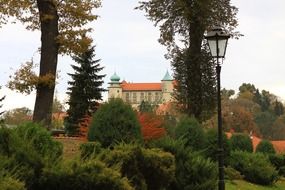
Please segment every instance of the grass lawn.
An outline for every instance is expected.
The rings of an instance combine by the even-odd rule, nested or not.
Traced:
[[[231,182],[229,181],[226,182],[226,190],[285,190],[285,178],[281,179],[276,183],[272,186],[262,186],[254,184],[241,180],[235,180]]]

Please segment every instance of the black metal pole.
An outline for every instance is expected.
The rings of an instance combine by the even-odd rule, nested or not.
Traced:
[[[216,68],[217,76],[217,94],[218,112],[218,160],[219,176],[218,189],[221,190],[225,190],[224,173],[224,160],[223,156],[224,152],[223,149],[223,145],[222,134],[223,136],[222,129],[222,122],[221,107],[221,103],[220,84],[220,79],[221,67],[219,62],[219,58],[217,56],[217,64]]]

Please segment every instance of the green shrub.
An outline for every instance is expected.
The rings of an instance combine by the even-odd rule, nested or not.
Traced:
[[[47,130],[40,126],[36,124],[30,123],[26,123],[12,129],[0,128],[0,155],[4,158],[5,162],[1,160],[4,165],[2,165],[5,170],[12,172],[17,168],[17,176],[24,182],[27,189],[37,189],[38,181],[44,167],[52,165],[56,163],[62,152],[62,146],[58,143],[53,140]]]
[[[94,157],[101,152],[101,144],[97,142],[86,142],[88,143],[84,143],[80,145],[80,155],[81,159],[86,160],[84,159],[88,159],[94,155]]]
[[[213,161],[218,161],[218,133],[217,129],[209,129],[206,133],[206,141],[205,146],[206,148],[204,152],[202,153],[206,156],[205,157],[209,158]],[[226,135],[223,132],[222,137],[224,153],[224,161],[225,165],[228,165],[228,159],[230,155],[231,148],[230,143]]]
[[[225,175],[225,179],[232,180],[242,180],[243,178],[243,177],[240,173],[240,172],[229,166],[230,167],[225,167],[224,169]]]
[[[39,185],[38,189],[43,190],[50,190],[54,189],[59,190],[89,190],[93,189],[100,190],[133,190],[126,178],[122,178],[120,174],[116,171],[106,167],[105,164],[97,160],[88,160],[84,162],[73,161],[65,165],[61,165],[57,167],[49,168],[45,169],[39,181]]]
[[[109,102],[102,105],[99,108],[92,117],[92,121],[89,129],[88,136],[88,141],[96,141],[101,143],[103,147],[107,147],[115,143],[120,142],[127,142],[125,143],[136,141],[140,141],[142,140],[139,122],[135,113],[130,105],[126,104],[120,99],[111,99]]]
[[[99,159],[106,163],[108,167],[116,168],[123,176],[128,178],[135,189],[144,190],[157,190],[166,188],[174,179],[175,168],[175,164],[173,155],[167,152],[165,152],[159,149],[144,149],[137,145],[120,144],[120,145],[115,146],[113,150],[105,150],[99,155]]]
[[[260,141],[256,148],[256,152],[258,152],[266,154],[275,154],[276,152],[274,148],[272,143],[270,141],[266,140],[261,140],[263,141]]]
[[[247,181],[258,184],[263,185],[270,185],[274,183],[278,178],[278,173],[272,165],[268,159],[268,157],[263,154],[257,153],[251,153],[239,151],[235,151],[231,153],[230,163],[231,167],[232,167],[240,172],[244,177]]]
[[[279,175],[284,176],[285,176],[285,155],[271,154],[269,155],[268,156],[268,157],[271,163],[276,169],[277,170],[278,170]]]
[[[250,138],[247,134],[233,134],[231,138],[230,139],[231,147],[233,151],[238,150],[242,151],[253,152],[253,147],[252,142]]]
[[[12,177],[6,176],[0,176],[0,189],[3,190],[26,190],[25,185],[24,183]]]
[[[216,163],[211,162],[209,159],[206,159],[197,153],[192,151],[189,147],[185,147],[183,140],[175,140],[168,137],[152,142],[151,146],[160,148],[166,151],[172,153],[175,157],[176,168],[175,171],[175,181],[171,184],[169,189],[190,189],[201,190],[210,189],[208,190],[216,189],[216,183],[218,174],[217,173],[218,169]]]
[[[31,144],[34,148],[41,156],[41,157],[46,158],[51,162],[53,162],[57,160],[61,157],[63,151],[63,147],[61,143],[54,140],[53,139],[50,132],[45,128],[42,125],[34,123],[28,122],[30,123],[26,123],[22,124],[15,128],[15,131],[18,136],[26,143]]]
[[[195,118],[184,117],[179,121],[175,130],[175,135],[177,139],[180,138],[181,138],[185,140],[185,145],[193,148],[193,150],[201,150],[205,145],[205,134],[202,128],[202,127],[199,123]]]

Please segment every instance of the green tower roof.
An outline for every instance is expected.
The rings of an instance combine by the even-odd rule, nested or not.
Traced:
[[[173,80],[168,71],[168,69],[162,80],[163,81],[172,81]]]
[[[110,78],[111,81],[114,82],[119,82],[120,81],[120,77],[116,74],[116,71]]]

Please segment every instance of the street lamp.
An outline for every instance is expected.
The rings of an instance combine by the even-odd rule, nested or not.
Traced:
[[[219,60],[219,58],[224,58],[226,51],[228,39],[230,38],[230,35],[223,31],[221,27],[214,27],[213,29],[209,31],[205,37],[206,38],[213,58],[216,58],[216,62],[217,84],[217,92],[218,114],[218,156],[219,178],[219,190],[224,190],[225,188],[224,175],[224,160],[223,156],[224,150],[223,151],[222,132],[222,126],[221,105],[220,84],[220,78],[221,66]]]

